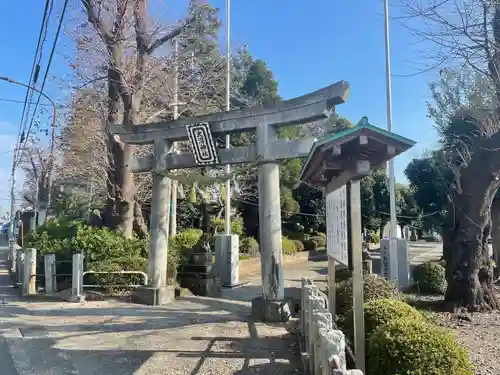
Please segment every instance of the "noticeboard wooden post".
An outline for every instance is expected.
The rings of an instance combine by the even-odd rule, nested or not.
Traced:
[[[377,168],[414,145],[413,141],[370,125],[365,117],[354,127],[328,136],[316,142],[313,146],[301,173],[300,180],[312,185],[323,188],[325,193],[327,238],[329,299],[332,314],[335,314],[335,269],[336,261],[349,266],[349,258],[352,258],[353,278],[353,306],[354,312],[356,367],[364,371],[365,358],[364,354],[365,338],[363,300],[362,248],[360,179],[367,175],[371,169]]]

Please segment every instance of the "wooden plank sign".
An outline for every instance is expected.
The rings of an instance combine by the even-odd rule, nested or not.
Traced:
[[[327,231],[326,235],[327,249],[328,256],[347,266],[348,262],[347,214],[347,191],[345,185],[340,188],[326,195],[326,227]]]
[[[217,151],[208,122],[204,122],[202,123],[185,125],[186,127],[191,147],[195,161],[197,165],[209,165],[218,163],[218,155]]]

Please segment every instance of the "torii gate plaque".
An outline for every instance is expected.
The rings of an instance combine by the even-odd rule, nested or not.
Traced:
[[[233,164],[258,162],[259,219],[261,258],[261,271],[263,296],[252,301],[252,310],[256,319],[271,321],[282,320],[284,309],[284,286],[279,180],[279,161],[286,159],[307,156],[315,139],[279,140],[276,131],[281,127],[308,123],[328,117],[334,112],[335,105],[344,103],[349,94],[349,86],[347,82],[341,81],[306,95],[285,101],[280,101],[270,106],[258,106],[230,111],[137,126],[130,130],[121,125],[111,125],[111,132],[120,138],[121,142],[133,144],[154,144],[154,154],[137,160],[130,160],[128,166],[133,172],[162,171],[197,167],[193,153],[174,154],[169,151],[173,142],[188,139],[186,125],[208,123],[212,134],[223,134],[256,131],[256,145],[227,149],[218,149],[217,165]],[[170,300],[168,288],[166,288],[167,230],[165,218],[169,209],[169,200],[164,193],[169,179],[156,173],[153,177],[151,224],[151,240],[148,263],[149,286],[142,292],[144,302],[150,304],[163,304]]]

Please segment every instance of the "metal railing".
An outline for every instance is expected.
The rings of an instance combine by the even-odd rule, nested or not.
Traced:
[[[16,276],[14,282],[21,287],[21,292],[23,296],[33,295],[37,293],[37,276],[44,276],[45,294],[53,294],[57,293],[57,277],[62,276],[71,276],[71,292],[68,301],[83,302],[83,288],[124,287],[134,288],[148,285],[148,277],[146,273],[141,271],[84,271],[84,256],[80,253],[73,254],[72,260],[56,260],[55,254],[47,254],[43,256],[43,264],[44,274],[37,273],[37,250],[33,248],[27,248],[25,249],[17,249],[16,254]],[[142,280],[142,284],[84,284],[83,280],[84,276],[93,274],[140,275]],[[72,272],[67,274],[57,273],[56,265],[66,263],[71,264]]]
[[[89,284],[82,284],[82,288],[97,287],[137,287],[146,286],[148,283],[148,277],[146,273],[141,271],[86,271],[82,273],[82,278],[88,274],[122,274],[120,275],[127,274],[137,274],[142,276],[144,283],[142,284],[113,284],[109,285]]]

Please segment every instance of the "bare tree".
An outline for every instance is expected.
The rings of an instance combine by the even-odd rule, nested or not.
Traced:
[[[147,232],[147,226],[142,216],[142,204],[149,204],[151,189],[151,175],[132,174],[127,165],[132,157],[151,153],[151,147],[139,147],[123,144],[109,133],[107,124],[120,122],[129,128],[144,122],[172,119],[173,81],[173,60],[177,58],[180,73],[179,82],[180,100],[187,104],[181,108],[181,115],[190,115],[220,110],[223,105],[223,62],[218,51],[194,51],[181,48],[181,56],[174,56],[167,42],[179,37],[183,47],[204,34],[203,19],[215,11],[207,5],[193,2],[186,17],[173,26],[163,27],[161,22],[153,23],[148,14],[147,0],[82,0],[85,20],[77,10],[73,24],[67,27],[76,44],[76,58],[70,58],[75,80],[70,119],[63,132],[63,162],[60,167],[61,176],[83,179],[93,177],[94,190],[106,199],[105,225],[119,229],[127,235],[131,234],[133,227],[143,233]]]
[[[89,29],[84,24],[79,30],[80,34],[77,43],[82,47],[93,46],[89,48],[81,48],[79,72],[82,76],[86,75],[88,81],[88,61],[95,61],[94,79],[98,79],[97,75],[104,73],[107,85],[106,123],[121,123],[129,129],[143,121],[161,118],[169,104],[147,95],[163,87],[172,88],[172,84],[165,86],[160,77],[171,79],[171,59],[153,56],[155,52],[168,42],[186,32],[191,24],[206,9],[203,7],[195,9],[185,18],[172,27],[166,28],[153,25],[148,12],[148,0],[81,0],[88,21],[94,30],[94,34],[88,35]],[[128,167],[129,162],[137,151],[136,146],[124,144],[107,132],[107,127],[103,127],[108,150],[107,186],[108,194],[107,212],[105,216],[108,222],[117,221],[110,226],[115,226],[127,235],[132,234],[134,215],[142,212],[137,207],[137,189],[133,175]],[[197,77],[198,84],[205,90],[208,82],[202,77]],[[143,107],[149,104],[152,110],[147,117]],[[98,36],[99,43],[95,43],[94,35]]]

